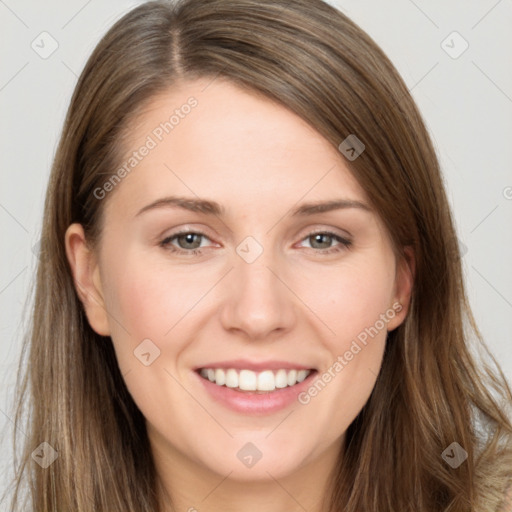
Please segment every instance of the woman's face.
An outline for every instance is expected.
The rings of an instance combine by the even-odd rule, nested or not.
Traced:
[[[210,472],[240,480],[278,479],[320,461],[335,461],[345,432],[369,398],[380,369],[387,334],[404,320],[412,281],[408,266],[396,263],[389,237],[360,186],[350,174],[344,156],[300,118],[283,107],[219,79],[190,82],[154,100],[133,126],[129,149],[116,181],[94,193],[105,205],[104,229],[97,253],[87,252],[79,224],[70,226],[66,239],[68,254],[91,325],[99,334],[110,335],[127,387],[146,419],[151,445],[161,465],[180,463],[181,471]],[[312,206],[340,202],[335,209]]]

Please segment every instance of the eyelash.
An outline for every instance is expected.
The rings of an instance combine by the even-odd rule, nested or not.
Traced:
[[[189,256],[198,256],[203,254],[203,252],[200,248],[188,250],[181,249],[176,247],[171,244],[171,241],[183,235],[190,234],[198,235],[209,239],[207,235],[198,231],[181,231],[163,239],[159,244],[159,246],[164,248],[172,253]],[[322,255],[327,255],[340,252],[344,249],[347,249],[351,247],[352,243],[351,241],[338,235],[335,233],[327,231],[317,231],[311,233],[301,240],[305,240],[316,235],[327,235],[340,242],[340,244],[332,248],[322,250],[322,248],[314,251]]]

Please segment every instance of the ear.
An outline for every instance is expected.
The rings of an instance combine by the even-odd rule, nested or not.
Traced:
[[[399,260],[397,264],[394,291],[392,302],[390,308],[394,310],[397,314],[387,323],[387,330],[391,331],[400,325],[405,320],[410,304],[415,275],[415,255],[412,247],[409,246],[404,248],[404,256]]]
[[[72,272],[77,293],[84,307],[89,323],[94,331],[102,336],[106,336],[110,335],[110,329],[108,321],[108,316],[104,302],[101,282],[99,268],[96,255],[89,247],[87,243],[82,225],[75,222],[69,226],[65,234],[65,241],[66,253]]]

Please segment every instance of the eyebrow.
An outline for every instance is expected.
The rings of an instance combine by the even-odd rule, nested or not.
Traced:
[[[215,201],[197,198],[191,198],[176,196],[171,196],[159,199],[145,206],[135,215],[136,217],[147,211],[163,208],[168,208],[175,207],[194,212],[218,216],[224,216],[226,212],[224,207]],[[295,217],[300,216],[308,216],[340,209],[355,208],[370,212],[373,210],[365,203],[357,200],[349,199],[336,199],[332,200],[305,203],[292,210],[291,216]]]

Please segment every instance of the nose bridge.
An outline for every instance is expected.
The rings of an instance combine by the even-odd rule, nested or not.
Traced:
[[[244,331],[248,337],[256,339],[268,336],[275,330],[287,330],[293,321],[293,296],[287,288],[279,278],[281,266],[274,250],[269,247],[263,247],[263,243],[252,237],[247,237],[237,246],[234,258],[234,268],[231,273],[231,283],[227,285],[228,291],[222,317],[225,329],[236,329]]]

